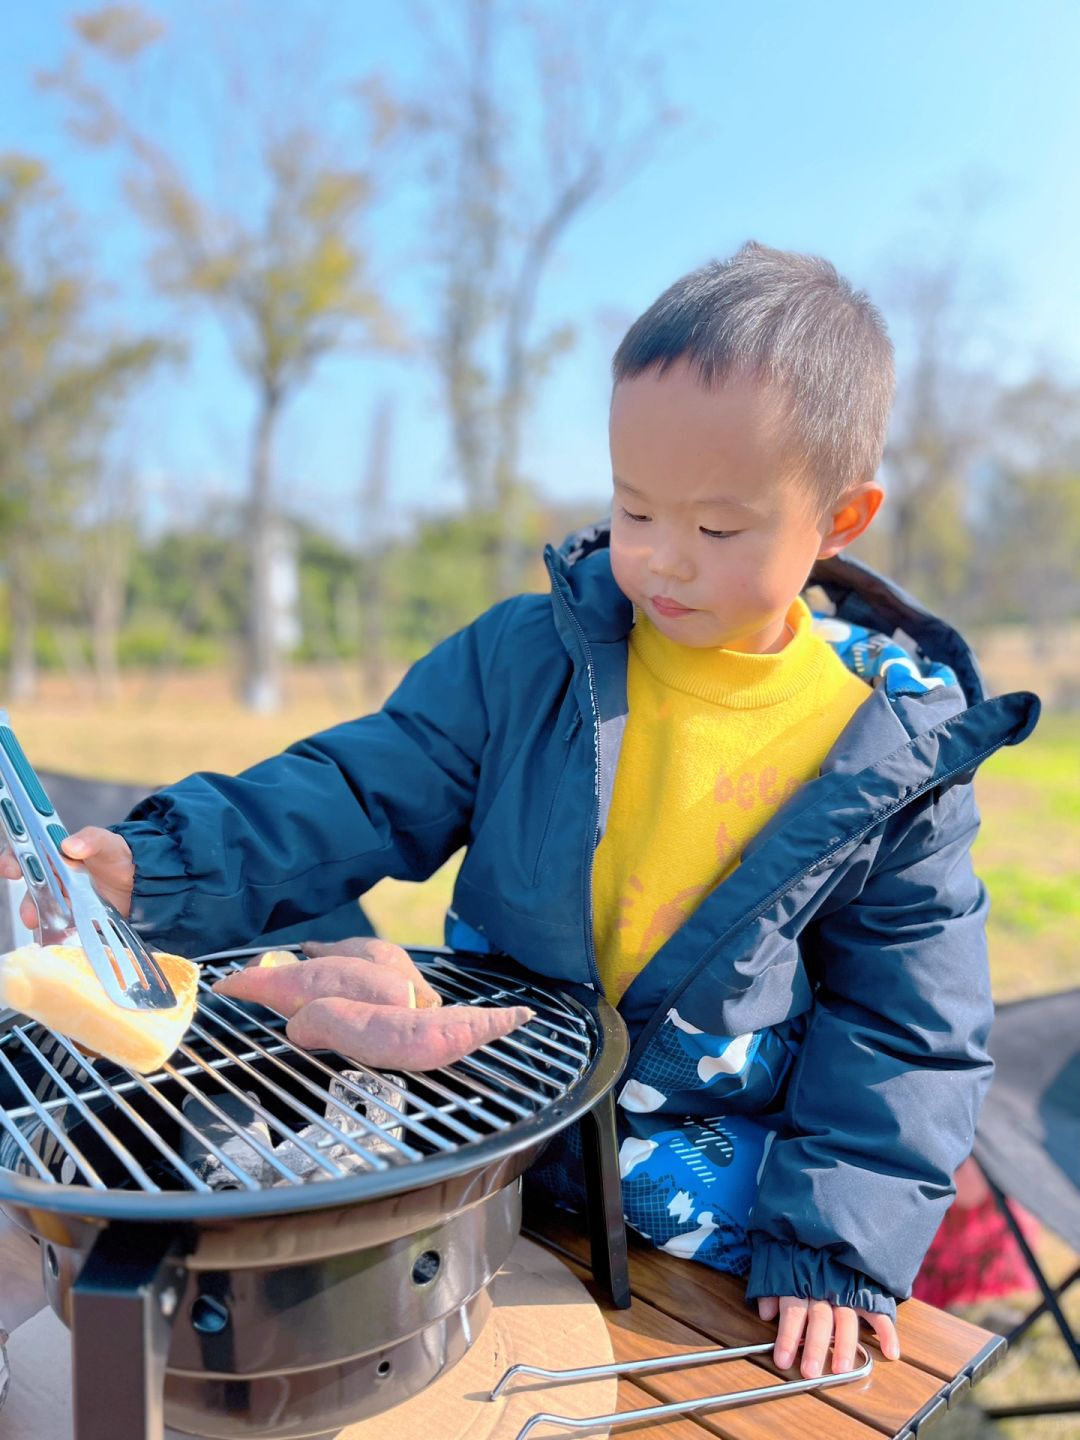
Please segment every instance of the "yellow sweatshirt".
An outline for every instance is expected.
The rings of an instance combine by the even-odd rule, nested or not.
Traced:
[[[811,614],[802,600],[796,600],[787,617],[794,636],[777,654],[753,655],[722,649],[695,649],[667,639],[640,613],[631,634],[628,665],[628,717],[620,752],[607,828],[596,852],[593,882],[594,929],[599,970],[608,999],[616,1003],[645,964],[702,901],[737,866],[743,848],[790,795],[819,771],[821,762],[852,715],[871,692],[867,684],[850,673],[825,640],[813,634]]]

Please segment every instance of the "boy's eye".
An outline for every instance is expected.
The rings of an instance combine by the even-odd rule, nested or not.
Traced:
[[[720,530],[711,530],[704,527],[699,527],[702,534],[710,538],[724,539],[733,537],[741,532]]]
[[[632,521],[639,522],[643,522],[649,519],[648,515],[638,514],[634,514],[630,512],[624,507],[620,507],[623,517]]]

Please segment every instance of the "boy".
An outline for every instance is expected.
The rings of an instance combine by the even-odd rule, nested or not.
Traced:
[[[325,914],[387,875],[420,881],[466,845],[446,934],[451,946],[510,954],[539,975],[602,986],[626,1019],[634,1044],[619,1102],[627,1220],[663,1248],[745,1275],[762,1316],[779,1319],[775,1359],[786,1368],[803,1340],[802,1373],[850,1367],[861,1313],[890,1357],[899,1355],[893,1317],[949,1202],[991,1068],[984,1047],[991,1016],[984,938],[985,896],[967,855],[978,824],[970,782],[980,760],[1033,728],[1038,702],[1024,694],[986,701],[971,653],[952,629],[840,552],[869,526],[883,498],[877,479],[893,385],[892,350],[878,313],[823,261],[748,245],[727,263],[710,265],[672,286],[633,326],[615,356],[610,425],[615,494],[611,520],[546,553],[553,595],[523,595],[497,606],[415,666],[380,712],[307,739],[238,777],[197,775],[142,803],[116,833],[87,829],[66,843],[112,902],[132,911],[148,938],[197,954]],[[833,615],[816,629],[801,593],[810,577]],[[573,1177],[549,1160],[545,1174],[572,1200]]]

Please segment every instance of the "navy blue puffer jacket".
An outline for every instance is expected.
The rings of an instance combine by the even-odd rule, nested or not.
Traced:
[[[951,628],[860,564],[840,557],[819,563],[811,577],[837,619],[897,639],[914,659],[949,679],[905,684],[902,666],[857,711],[814,778],[753,838],[734,873],[701,904],[637,977],[619,1004],[633,1042],[619,1113],[628,1131],[642,1114],[768,1113],[780,1128],[762,1169],[752,1222],[749,1296],[797,1294],[890,1312],[911,1283],[952,1195],[952,1175],[972,1146],[976,1115],[991,1074],[985,1046],[992,1015],[984,934],[987,899],[968,858],[978,823],[971,780],[982,759],[1033,729],[1039,702],[1026,692],[987,699],[971,652]],[[508,954],[542,977],[598,984],[590,910],[592,858],[607,813],[626,714],[627,639],[633,612],[612,579],[604,525],[547,552],[552,595],[522,595],[495,607],[416,664],[380,711],[309,738],[236,777],[198,774],[142,803],[120,827],[136,855],[135,915],[145,932],[193,955],[325,915],[387,876],[420,882],[464,845],[447,943]],[[714,1063],[736,1036],[738,1064]]]

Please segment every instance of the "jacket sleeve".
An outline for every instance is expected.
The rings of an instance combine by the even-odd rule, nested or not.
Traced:
[[[809,1027],[793,1071],[781,1127],[763,1165],[750,1228],[752,1259],[747,1297],[797,1295],[894,1314],[896,1298],[905,1298],[954,1193],[953,1175],[972,1148],[977,1114],[993,1069],[985,1048],[992,1017],[985,935],[986,896],[969,859],[979,820],[970,784],[961,783],[894,817],[861,892],[818,921],[805,935],[804,956],[818,982]]]
[[[194,954],[245,944],[264,933],[328,913],[387,876],[416,881],[425,879],[467,841],[481,758],[489,733],[483,676],[486,656],[507,609],[503,605],[447,640],[413,666],[380,711],[311,736],[236,776],[198,773],[140,803],[117,829],[133,848],[136,870],[132,915],[142,934],[181,953]]]

